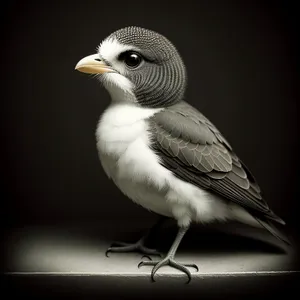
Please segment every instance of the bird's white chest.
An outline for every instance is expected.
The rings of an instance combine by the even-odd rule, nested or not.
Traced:
[[[169,210],[164,197],[167,189],[166,177],[169,172],[158,163],[158,158],[149,147],[149,143],[150,145],[147,119],[157,112],[157,109],[142,109],[133,105],[119,104],[112,104],[104,113],[101,117],[96,131],[97,145],[100,161],[108,177],[112,179],[122,192],[137,203],[148,209],[161,214],[170,215]]]

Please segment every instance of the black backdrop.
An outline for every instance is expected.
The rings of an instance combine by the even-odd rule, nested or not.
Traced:
[[[26,224],[31,223],[108,220],[112,222],[125,222],[130,219],[149,218],[150,214],[126,199],[104,175],[97,157],[94,133],[99,116],[109,102],[109,96],[96,80],[73,70],[74,66],[82,57],[94,53],[97,46],[112,31],[128,25],[135,25],[158,31],[168,37],[178,48],[188,69],[189,81],[186,100],[198,108],[216,124],[257,178],[271,207],[288,222],[296,224],[297,218],[299,173],[298,112],[299,91],[298,78],[297,25],[296,4],[292,6],[292,1],[253,1],[249,2],[239,1],[183,1],[179,3],[163,1],[111,1],[11,1],[1,5],[1,119],[2,199],[1,218],[6,224],[20,222]]]

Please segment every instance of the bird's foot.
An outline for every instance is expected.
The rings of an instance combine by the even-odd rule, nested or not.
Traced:
[[[158,255],[162,257],[162,254],[155,249],[151,249],[145,246],[143,240],[144,239],[142,239],[135,243],[131,243],[119,242],[117,241],[112,243],[112,245],[107,249],[106,253],[105,253],[108,258],[109,256],[108,254],[111,252],[119,253],[134,252],[139,252],[143,254],[145,254],[145,256],[150,255]]]
[[[197,272],[199,271],[198,266],[195,264],[182,264],[175,261],[172,255],[170,255],[159,261],[143,261],[139,263],[138,268],[142,266],[154,266],[151,273],[151,278],[153,282],[155,282],[154,277],[155,273],[162,267],[167,265],[183,272],[188,276],[188,280],[187,282],[188,284],[191,280],[191,273],[189,269],[186,267],[191,267],[195,268]]]

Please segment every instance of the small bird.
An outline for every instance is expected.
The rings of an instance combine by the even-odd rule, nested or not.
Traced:
[[[187,73],[185,65],[175,46],[164,36],[154,31],[134,26],[130,26],[115,31],[102,41],[97,49],[97,53],[81,59],[74,68],[81,72],[95,75],[110,94],[111,102],[100,118],[96,131],[97,147],[100,161],[106,174],[127,197],[143,207],[164,217],[176,219],[178,226],[178,233],[167,255],[159,261],[142,261],[139,266],[148,265],[153,266],[151,277],[154,282],[154,274],[163,266],[168,265],[184,272],[191,281],[190,266],[198,269],[196,265],[179,263],[175,259],[175,253],[183,237],[192,223],[209,223],[215,221],[224,221],[235,220],[249,225],[266,229],[277,238],[289,244],[287,237],[275,227],[275,223],[284,225],[286,223],[270,209],[256,180],[244,163],[238,157],[229,143],[209,119],[183,99],[187,84]],[[140,251],[146,254],[158,254],[157,250],[147,248],[144,243],[149,233],[133,244],[119,242],[108,248],[108,252],[119,252]],[[160,220],[153,228],[161,224]]]

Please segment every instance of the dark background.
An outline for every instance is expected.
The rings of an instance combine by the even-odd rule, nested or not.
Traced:
[[[174,43],[183,57],[188,70],[189,82],[186,99],[204,113],[222,132],[232,145],[237,153],[253,172],[260,184],[271,207],[293,227],[297,224],[298,190],[299,181],[298,104],[299,100],[297,30],[299,24],[295,4],[291,1],[253,1],[249,2],[239,1],[183,1],[179,3],[163,1],[45,1],[35,2],[11,1],[1,4],[1,120],[2,196],[1,220],[6,224],[33,224],[65,222],[91,222],[101,220],[123,224],[130,220],[136,222],[154,216],[124,197],[105,176],[98,159],[94,134],[99,116],[109,103],[109,96],[96,80],[84,74],[74,71],[75,64],[83,57],[94,53],[101,40],[115,30],[130,25],[142,26],[162,33]]]

